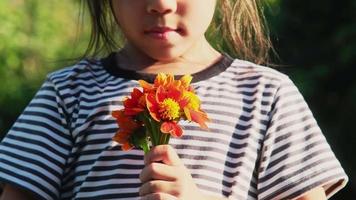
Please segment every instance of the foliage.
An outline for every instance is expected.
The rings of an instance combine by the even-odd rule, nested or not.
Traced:
[[[332,0],[306,1],[289,0],[291,1],[268,0],[272,2],[271,6],[266,10],[271,26],[272,37],[276,48],[284,66],[278,67],[290,76],[298,86],[309,104],[327,139],[335,153],[340,160],[350,178],[350,182],[345,189],[336,195],[333,199],[353,199],[356,195],[356,170],[356,162],[352,153],[355,149],[356,136],[353,127],[356,118],[354,114],[356,111],[356,79],[354,78],[356,63],[356,15],[353,13],[356,8],[356,1],[350,0],[346,0],[341,3]]]
[[[77,41],[77,36],[88,37],[79,32],[77,28],[78,16],[77,4],[69,0],[55,1],[21,0],[1,0],[0,4],[0,78],[1,82],[0,87],[0,136],[7,131],[17,117],[28,103],[45,78],[47,73],[59,67],[63,67],[64,62],[56,62],[68,58],[75,57],[75,51],[79,49],[83,49],[84,42]]]

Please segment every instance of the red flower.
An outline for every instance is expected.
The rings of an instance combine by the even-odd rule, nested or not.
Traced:
[[[125,151],[132,149],[133,147],[130,142],[129,140],[131,136],[136,130],[142,126],[141,124],[135,121],[130,117],[125,115],[124,110],[120,110],[118,111],[113,111],[112,115],[115,119],[116,118],[117,123],[119,126],[119,130],[118,130],[113,138],[113,140],[121,144],[122,144],[122,149]]]
[[[134,88],[130,95],[131,97],[132,98],[128,97],[123,101],[124,108],[125,107],[124,111],[125,115],[131,116],[135,116],[139,113],[144,111],[146,106],[144,94],[138,89],[136,88]]]

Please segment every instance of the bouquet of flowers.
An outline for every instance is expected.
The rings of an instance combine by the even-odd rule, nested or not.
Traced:
[[[207,114],[199,108],[201,103],[190,84],[193,76],[185,75],[177,81],[173,75],[160,73],[156,76],[153,85],[143,80],[138,80],[142,90],[134,88],[129,97],[126,97],[123,101],[124,109],[113,111],[112,115],[116,120],[119,128],[112,140],[122,144],[122,149],[126,151],[136,147],[142,148],[146,154],[152,146],[156,146],[162,144],[168,144],[170,136],[179,137],[183,135],[183,129],[177,124],[181,120],[186,120],[198,123],[201,128],[207,129],[206,122],[209,120]]]

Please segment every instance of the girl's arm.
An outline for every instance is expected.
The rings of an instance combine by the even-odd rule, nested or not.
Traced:
[[[24,190],[18,187],[7,184],[6,184],[4,188],[3,192],[0,198],[0,200],[25,200],[23,199],[30,200],[35,199],[32,194],[31,194],[27,191]]]
[[[320,186],[320,187],[315,188],[311,190],[305,194],[301,197],[296,200],[325,200],[327,199],[323,187]]]

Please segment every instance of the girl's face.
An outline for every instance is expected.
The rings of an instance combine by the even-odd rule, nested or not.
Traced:
[[[204,35],[212,19],[215,10],[216,0],[112,0],[115,17],[120,27],[127,39],[130,45],[152,58],[158,60],[171,60],[181,56],[188,51],[195,48],[202,40],[206,41]]]

